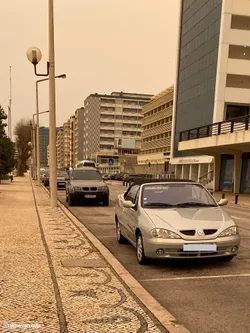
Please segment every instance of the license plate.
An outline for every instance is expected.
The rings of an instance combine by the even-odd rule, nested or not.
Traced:
[[[183,251],[192,252],[216,252],[217,250],[217,244],[184,244],[183,247]]]
[[[64,187],[65,183],[58,183],[58,185],[63,185]]]
[[[85,198],[96,198],[96,195],[85,195]]]

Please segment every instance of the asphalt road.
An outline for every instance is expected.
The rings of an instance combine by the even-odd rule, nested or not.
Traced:
[[[84,225],[104,244],[123,265],[143,286],[153,296],[183,325],[193,333],[250,333],[250,208],[228,207],[226,209],[233,217],[239,226],[242,240],[239,255],[233,261],[228,263],[219,261],[191,261],[185,262],[153,261],[149,266],[140,266],[137,262],[134,248],[130,244],[120,245],[116,242],[114,215],[114,201],[117,194],[124,191],[123,187],[115,182],[110,186],[111,192],[111,202],[109,207],[104,207],[100,205],[69,208],[65,201],[65,192],[59,191],[59,198]]]

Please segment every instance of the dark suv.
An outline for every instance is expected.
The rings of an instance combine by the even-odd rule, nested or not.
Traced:
[[[78,199],[84,202],[91,201],[91,200],[97,202],[102,202],[103,206],[109,206],[109,188],[103,180],[101,175],[96,168],[85,167],[83,168],[79,168],[69,171],[69,175],[67,179],[66,186],[66,200],[72,207],[77,199]]]

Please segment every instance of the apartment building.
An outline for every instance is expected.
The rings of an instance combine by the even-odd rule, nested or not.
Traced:
[[[250,193],[250,134],[249,130],[250,58],[250,0],[215,0],[197,1],[183,0],[180,21],[180,41],[176,96],[176,101],[174,111],[174,134],[172,155],[173,160],[180,159],[185,162],[189,159],[199,162],[202,157],[206,163],[202,171],[214,176],[214,190]],[[197,179],[201,173],[201,165],[194,167],[182,164],[181,174],[185,179],[187,175]],[[211,168],[211,162],[215,163]]]
[[[47,148],[49,144],[49,128],[47,127],[40,127],[39,130],[40,148],[40,163],[41,167],[46,167],[48,166],[47,149]]]
[[[142,145],[140,154],[137,159],[138,163],[137,170],[143,173],[143,170],[148,169],[153,173],[161,173],[165,171],[165,162],[169,162],[170,156],[171,139],[172,119],[174,86],[172,86],[167,89],[154,96],[149,103],[142,108],[142,113],[143,117],[142,122]]]
[[[60,168],[66,168],[70,167],[70,159],[71,161],[70,154],[70,121],[67,121],[61,126],[57,135],[57,167]]]
[[[75,111],[75,129],[74,134],[75,132],[74,155],[74,166],[82,160],[83,160],[83,143],[84,137],[83,139],[84,129],[84,107],[81,107]]]
[[[85,101],[85,107],[83,125],[84,123],[83,148],[83,158],[86,159],[90,158],[95,159],[97,163],[101,162],[103,169],[110,173],[117,172],[121,169],[118,160],[114,166],[115,157],[125,153],[129,154],[138,154],[141,147],[141,134],[142,130],[141,125],[143,116],[141,113],[142,107],[150,101],[152,95],[118,92],[113,92],[109,95],[95,94],[89,95]]]
[[[75,119],[76,121],[75,116],[71,116],[69,120],[70,126],[70,167],[72,167],[72,168],[76,165],[75,150]]]

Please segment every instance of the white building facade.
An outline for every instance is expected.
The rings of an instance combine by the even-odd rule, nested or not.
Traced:
[[[203,172],[207,171],[207,178],[213,178],[213,184],[214,190],[227,191],[238,193],[250,193],[250,134],[249,130],[250,84],[250,0],[209,0],[197,2],[198,1],[183,0],[180,21],[180,41],[175,109],[174,124],[175,138],[173,142],[172,159],[173,164],[182,157],[185,162],[181,164],[178,172],[187,175],[186,161],[190,159],[205,162],[206,167],[203,166]],[[195,163],[189,164],[189,178],[193,172]],[[199,163],[197,178],[201,175],[201,167],[203,163]]]

